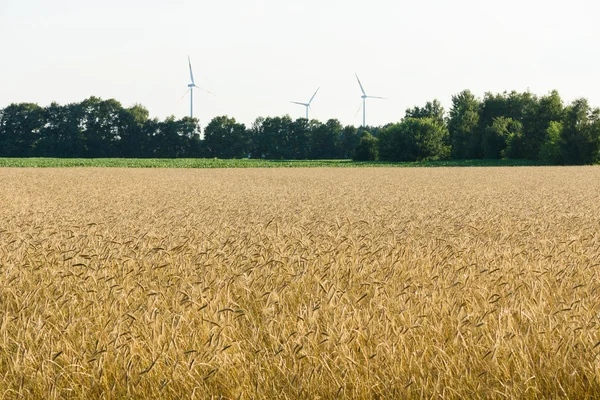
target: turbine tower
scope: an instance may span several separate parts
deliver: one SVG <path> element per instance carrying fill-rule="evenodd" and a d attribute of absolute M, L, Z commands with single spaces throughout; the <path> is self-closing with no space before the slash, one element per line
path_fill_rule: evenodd
<path fill-rule="evenodd" d="M 193 88 L 197 88 L 210 94 L 212 94 L 210 91 L 203 89 L 195 84 L 194 79 L 191 62 L 189 55 L 188 56 L 188 61 L 190 76 L 191 83 L 187 85 L 189 87 L 188 91 L 190 94 L 190 117 L 193 118 Z"/>
<path fill-rule="evenodd" d="M 320 86 L 315 92 L 311 98 L 308 103 L 303 103 L 299 102 L 291 101 L 291 103 L 297 104 L 305 106 L 306 110 L 306 118 L 308 121 L 309 115 L 309 111 L 310 105 L 320 88 Z"/>
<path fill-rule="evenodd" d="M 189 69 L 191 82 L 192 83 L 188 84 L 190 95 L 190 118 L 193 118 L 193 88 L 196 86 L 194 80 L 191 62 L 189 55 L 188 54 L 188 59 Z"/>
<path fill-rule="evenodd" d="M 367 98 L 382 99 L 387 99 L 383 97 L 373 96 L 368 96 L 365 91 L 359 79 L 357 74 L 355 72 L 355 75 L 359 84 L 362 94 L 361 98 L 362 98 L 363 119 L 362 127 L 366 127 L 366 111 L 365 107 Z"/>

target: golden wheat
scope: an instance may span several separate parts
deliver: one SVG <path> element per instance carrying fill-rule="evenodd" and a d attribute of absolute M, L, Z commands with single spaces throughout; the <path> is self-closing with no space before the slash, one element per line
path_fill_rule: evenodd
<path fill-rule="evenodd" d="M 0 169 L 0 398 L 421 398 L 591 398 L 600 396 L 600 169 L 596 167 L 560 168 L 184 170 L 78 169 Z"/>

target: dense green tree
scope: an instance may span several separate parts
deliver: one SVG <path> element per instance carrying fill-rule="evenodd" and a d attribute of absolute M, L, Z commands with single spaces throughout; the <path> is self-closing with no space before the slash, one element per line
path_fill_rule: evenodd
<path fill-rule="evenodd" d="M 330 119 L 324 124 L 312 122 L 311 125 L 311 158 L 316 159 L 333 159 L 341 157 L 340 140 L 343 128 L 340 122 L 336 119 Z"/>
<path fill-rule="evenodd" d="M 531 129 L 527 130 L 530 126 L 534 118 L 538 100 L 534 95 L 529 92 L 520 93 L 513 91 L 509 93 L 506 92 L 494 94 L 489 92 L 485 94 L 480 108 L 478 129 L 472 137 L 471 144 L 471 154 L 472 158 L 496 158 L 493 142 L 494 131 L 498 135 L 501 128 L 501 123 L 505 123 L 510 120 L 521 124 L 518 135 L 512 135 L 511 139 L 512 149 L 514 152 L 518 148 L 521 153 L 514 155 L 518 158 L 524 158 L 522 151 L 526 148 L 525 143 L 528 135 Z M 536 157 L 539 150 L 539 146 L 535 155 Z M 499 120 L 499 118 L 504 118 L 508 120 Z M 507 140 L 501 140 L 498 144 Z M 520 140 L 523 143 L 516 143 Z"/>
<path fill-rule="evenodd" d="M 451 147 L 451 156 L 455 159 L 463 159 L 472 158 L 477 155 L 477 149 L 473 149 L 474 136 L 476 136 L 479 123 L 479 112 L 481 105 L 480 101 L 468 90 L 465 90 L 452 97 L 452 105 L 449 114 L 448 122 L 449 140 Z"/>
<path fill-rule="evenodd" d="M 154 131 L 154 135 L 150 139 L 150 144 L 153 151 L 153 156 L 160 158 L 173 158 L 186 157 L 190 155 L 192 146 L 192 141 L 199 140 L 199 133 L 195 119 L 188 117 L 178 120 L 172 116 L 162 121 L 154 121 L 146 125 Z"/>
<path fill-rule="evenodd" d="M 44 124 L 43 113 L 44 115 L 44 109 L 36 104 L 28 103 L 21 103 L 19 104 L 12 104 L 0 111 L 0 156 L 9 157 L 27 157 L 35 155 L 35 147 L 36 143 L 39 139 L 39 134 Z"/>
<path fill-rule="evenodd" d="M 359 143 L 356 148 L 353 156 L 353 160 L 358 161 L 375 161 L 379 159 L 379 150 L 378 139 L 366 131 L 362 131 Z"/>
<path fill-rule="evenodd" d="M 496 93 L 486 92 L 480 105 L 478 127 L 474 130 L 470 140 L 470 154 L 469 158 L 497 158 L 500 156 L 491 156 L 490 153 L 492 142 L 489 140 L 496 134 L 497 136 L 500 132 L 493 133 L 500 127 L 498 123 L 494 128 L 494 122 L 500 118 L 509 118 L 513 120 L 514 114 L 510 110 L 509 102 L 507 93 Z M 483 144 L 487 145 L 487 155 Z M 521 121 L 518 117 L 514 120 Z M 506 138 L 503 139 L 504 143 L 506 143 Z"/>
<path fill-rule="evenodd" d="M 563 102 L 557 91 L 552 91 L 547 95 L 535 100 L 535 104 L 526 106 L 523 119 L 523 137 L 521 146 L 522 150 L 521 154 L 514 155 L 519 158 L 530 159 L 538 159 L 542 147 L 547 137 L 549 127 L 552 122 L 559 122 L 563 120 L 564 110 Z"/>
<path fill-rule="evenodd" d="M 379 135 L 379 156 L 381 160 L 390 161 L 409 161 L 434 160 L 447 158 L 449 154 L 449 149 L 447 145 L 447 132 L 444 127 L 439 126 L 435 121 L 429 118 L 405 118 L 402 122 L 392 125 L 387 128 L 382 130 Z"/>
<path fill-rule="evenodd" d="M 85 149 L 85 156 L 90 157 L 109 157 L 115 154 L 114 150 L 120 138 L 121 133 L 119 129 L 119 118 L 123 109 L 120 103 L 113 99 L 105 100 L 95 97 L 90 97 L 82 102 L 81 106 L 83 113 L 80 123 Z"/>
<path fill-rule="evenodd" d="M 438 99 L 434 99 L 433 102 L 427 102 L 425 106 L 421 108 L 417 106 L 411 109 L 407 109 L 405 113 L 405 118 L 429 118 L 440 126 L 446 126 L 446 120 L 445 111 Z"/>
<path fill-rule="evenodd" d="M 121 110 L 118 117 L 118 130 L 120 137 L 116 146 L 116 151 L 119 157 L 127 157 L 131 158 L 140 157 L 147 157 L 151 152 L 149 148 L 150 140 L 151 136 L 146 128 L 148 124 L 149 114 L 148 110 L 139 103 L 129 108 Z"/>
<path fill-rule="evenodd" d="M 268 151 L 268 142 L 265 140 L 263 132 L 263 123 L 265 119 L 264 117 L 257 117 L 248 130 L 248 134 L 250 143 L 250 156 L 253 158 L 266 158 L 266 154 Z"/>
<path fill-rule="evenodd" d="M 592 164 L 598 161 L 598 155 L 600 135 L 600 112 L 598 109 L 592 110 L 586 99 L 578 99 L 566 108 L 564 117 L 560 143 L 562 161 L 567 164 L 572 165 Z"/>
<path fill-rule="evenodd" d="M 184 157 L 195 157 L 199 156 L 200 152 L 201 144 L 201 131 L 199 127 L 197 118 L 185 117 L 179 120 L 180 133 L 185 139 L 186 144 L 185 149 Z M 243 156 L 247 156 L 247 144 L 246 146 L 246 154 L 243 154 Z M 245 126 L 241 125 L 244 127 L 244 134 L 245 132 Z"/>
<path fill-rule="evenodd" d="M 250 130 L 250 135 L 252 146 L 251 157 L 259 158 L 276 159 L 280 159 L 293 157 L 294 139 L 292 136 L 294 127 L 292 119 L 287 115 L 283 117 L 277 117 L 257 118 Z"/>
<path fill-rule="evenodd" d="M 495 119 L 501 117 L 510 117 L 511 113 L 508 112 L 508 103 L 506 93 L 496 93 L 486 92 L 481 102 L 479 113 L 479 129 L 482 133 L 487 127 L 492 125 Z"/>
<path fill-rule="evenodd" d="M 535 112 L 533 129 L 536 131 L 536 135 L 531 140 L 535 141 L 537 144 L 527 146 L 533 153 L 537 147 L 542 145 L 537 143 L 543 143 L 547 130 L 552 122 L 559 122 L 564 120 L 564 104 L 559 94 L 555 89 L 548 94 L 540 98 Z"/>
<path fill-rule="evenodd" d="M 491 126 L 487 126 L 482 135 L 482 149 L 484 154 L 484 158 L 489 159 L 500 159 L 505 153 L 505 151 L 509 142 L 514 146 L 515 138 L 522 136 L 522 122 L 516 121 L 509 117 L 496 117 Z"/>
<path fill-rule="evenodd" d="M 481 149 L 485 157 L 489 157 L 489 133 L 499 126 L 493 127 L 496 118 L 508 118 L 521 124 L 519 132 L 510 135 L 506 155 L 511 158 L 526 159 L 537 159 L 547 134 L 547 130 L 551 121 L 560 121 L 562 117 L 562 102 L 558 93 L 554 91 L 540 99 L 528 91 L 521 93 L 514 91 L 498 94 L 486 93 L 483 100 L 480 113 L 478 135 L 473 135 L 473 157 L 477 157 L 477 142 L 481 139 Z M 487 155 L 484 148 L 488 144 Z"/>
<path fill-rule="evenodd" d="M 545 140 L 540 149 L 538 159 L 546 163 L 555 165 L 563 163 L 561 152 L 561 139 L 563 128 L 562 122 L 551 121 L 547 130 Z"/>
<path fill-rule="evenodd" d="M 352 126 L 346 126 L 342 129 L 341 136 L 339 141 L 340 151 L 340 158 L 346 159 L 353 158 L 355 151 L 361 140 L 361 136 L 360 136 L 356 127 Z"/>
<path fill-rule="evenodd" d="M 284 117 L 267 118 L 265 121 L 264 131 L 270 138 L 272 142 L 272 159 L 289 159 L 294 158 L 292 138 L 293 128 L 292 130 L 293 121 L 289 115 L 282 116 Z"/>
<path fill-rule="evenodd" d="M 290 130 L 288 146 L 290 159 L 308 159 L 310 152 L 311 138 L 311 134 L 309 122 L 306 118 L 298 118 L 289 126 Z"/>
<path fill-rule="evenodd" d="M 81 129 L 81 121 L 83 117 L 83 109 L 79 103 L 74 103 L 62 106 L 54 102 L 44 109 L 44 116 L 45 124 L 40 133 L 40 139 L 36 147 L 36 152 L 38 156 L 49 157 L 84 157 L 86 154 L 83 136 Z"/>
<path fill-rule="evenodd" d="M 240 158 L 247 157 L 250 151 L 248 137 L 245 125 L 236 122 L 235 118 L 230 118 L 226 116 L 220 116 L 213 119 L 207 126 L 204 133 L 204 144 L 208 157 L 227 158 Z"/>
<path fill-rule="evenodd" d="M 539 99 L 529 91 L 521 93 L 513 91 L 507 96 L 507 116 L 517 122 L 521 122 L 520 133 L 512 133 L 509 139 L 507 152 L 511 154 L 510 158 L 519 159 L 537 159 L 545 134 L 547 127 L 547 123 L 540 127 L 537 126 L 537 113 L 539 106 Z"/>
<path fill-rule="evenodd" d="M 566 108 L 556 90 L 539 98 L 529 92 L 486 93 L 482 101 L 466 90 L 452 97 L 452 106 L 446 119 L 442 105 L 437 100 L 406 110 L 406 118 L 400 123 L 374 127 L 343 127 L 338 120 L 331 119 L 324 123 L 302 118 L 293 121 L 289 116 L 258 118 L 249 130 L 229 117 L 216 117 L 207 127 L 205 140 L 200 139 L 198 121 L 187 117 L 180 120 L 170 117 L 162 121 L 149 118 L 148 110 L 138 104 L 124 109 L 117 100 L 91 97 L 82 102 L 63 106 L 55 103 L 43 108 L 33 104 L 12 104 L 0 111 L 0 156 L 95 157 L 193 157 L 204 156 L 227 158 L 253 156 L 273 159 L 376 158 L 373 148 L 375 142 L 382 159 L 397 160 L 412 160 L 442 158 L 449 156 L 456 159 L 479 158 L 511 158 L 540 159 L 547 163 L 586 164 L 598 162 L 600 145 L 600 111 L 591 108 L 585 99 L 578 99 Z"/>

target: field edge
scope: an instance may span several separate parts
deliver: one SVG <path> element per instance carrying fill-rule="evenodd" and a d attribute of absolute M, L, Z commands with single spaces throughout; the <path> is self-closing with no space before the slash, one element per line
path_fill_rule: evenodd
<path fill-rule="evenodd" d="M 543 166 L 548 164 L 529 160 L 452 160 L 409 162 L 364 161 L 342 160 L 275 160 L 241 159 L 195 158 L 161 159 L 139 158 L 0 158 L 0 168 L 55 168 L 88 167 L 129 168 L 314 168 L 318 167 L 341 168 L 388 167 L 503 167 L 526 166 Z"/>

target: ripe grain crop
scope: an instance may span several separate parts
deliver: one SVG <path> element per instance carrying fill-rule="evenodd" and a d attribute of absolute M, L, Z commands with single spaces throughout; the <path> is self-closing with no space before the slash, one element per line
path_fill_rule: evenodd
<path fill-rule="evenodd" d="M 171 398 L 596 398 L 600 397 L 600 167 L 537 167 L 533 168 L 337 169 L 159 170 L 129 169 L 0 169 L 0 399 Z"/>

